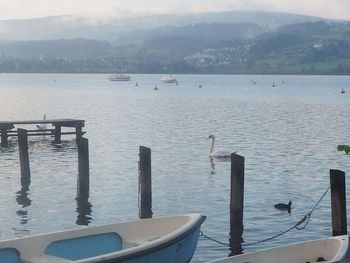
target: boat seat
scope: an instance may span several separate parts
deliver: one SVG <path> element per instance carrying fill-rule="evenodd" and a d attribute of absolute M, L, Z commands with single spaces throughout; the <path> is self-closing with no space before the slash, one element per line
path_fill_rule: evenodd
<path fill-rule="evenodd" d="M 0 251 L 0 262 L 3 263 L 21 263 L 20 256 L 20 254 L 18 250 L 14 248 L 1 248 Z"/>
<path fill-rule="evenodd" d="M 45 250 L 45 254 L 69 260 L 78 260 L 98 256 L 109 253 L 116 252 L 122 249 L 122 238 L 116 233 L 111 232 L 109 233 L 105 233 L 85 236 L 67 239 L 55 241 L 49 244 Z"/>
<path fill-rule="evenodd" d="M 21 263 L 71 263 L 72 261 L 47 255 L 41 255 L 41 256 L 26 258 L 22 258 L 22 259 Z"/>

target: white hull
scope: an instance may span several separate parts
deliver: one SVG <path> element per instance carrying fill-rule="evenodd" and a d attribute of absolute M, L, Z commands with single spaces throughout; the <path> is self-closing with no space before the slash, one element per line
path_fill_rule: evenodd
<path fill-rule="evenodd" d="M 109 79 L 109 80 L 114 81 L 130 81 L 131 79 L 129 75 L 119 74 L 114 74 L 110 76 Z"/>
<path fill-rule="evenodd" d="M 344 236 L 340 236 L 310 241 L 303 242 L 255 252 L 235 256 L 223 259 L 212 261 L 210 263 L 260 263 L 284 263 L 329 262 L 336 262 L 344 259 L 348 250 L 349 237 L 345 235 Z"/>
<path fill-rule="evenodd" d="M 0 242 L 0 263 L 98 263 L 117 262 L 140 263 L 145 263 L 149 262 L 160 263 L 164 262 L 171 263 L 184 263 L 189 262 L 192 257 L 196 247 L 199 236 L 200 226 L 205 219 L 205 216 L 198 214 L 187 215 L 147 219 L 125 222 L 115 224 L 91 227 L 39 235 L 4 241 Z"/>
<path fill-rule="evenodd" d="M 176 83 L 176 78 L 175 78 L 170 75 L 166 75 L 168 76 L 163 76 L 160 81 L 163 83 Z"/>

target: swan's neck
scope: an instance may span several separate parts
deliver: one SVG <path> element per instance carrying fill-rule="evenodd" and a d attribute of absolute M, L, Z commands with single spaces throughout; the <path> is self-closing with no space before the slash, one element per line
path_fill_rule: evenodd
<path fill-rule="evenodd" d="M 209 155 L 210 154 L 213 152 L 214 148 L 215 138 L 212 138 L 212 142 L 211 147 L 209 151 Z"/>

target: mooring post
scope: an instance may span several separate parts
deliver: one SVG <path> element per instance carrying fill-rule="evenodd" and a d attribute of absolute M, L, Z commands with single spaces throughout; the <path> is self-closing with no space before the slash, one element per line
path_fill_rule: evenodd
<path fill-rule="evenodd" d="M 139 189 L 140 197 L 139 204 L 140 204 L 139 211 L 139 215 L 140 219 L 147 218 L 151 218 L 153 213 L 152 212 L 152 196 L 151 173 L 151 149 L 144 146 L 140 146 L 139 149 Z"/>
<path fill-rule="evenodd" d="M 330 172 L 331 199 L 332 223 L 332 230 L 333 236 L 346 235 L 347 233 L 347 224 L 346 201 L 346 197 L 345 176 L 345 172 L 339 170 L 335 170 L 331 169 Z"/>
<path fill-rule="evenodd" d="M 243 241 L 242 237 L 243 231 L 243 216 L 244 194 L 244 157 L 233 153 L 231 155 L 231 181 L 230 204 L 230 239 L 229 239 L 231 254 L 230 252 L 230 256 L 236 255 L 242 253 L 242 245 L 241 245 Z"/>
<path fill-rule="evenodd" d="M 30 167 L 28 149 L 28 137 L 27 130 L 18 128 L 20 129 L 17 129 L 18 134 L 19 154 L 20 161 L 21 179 L 21 185 L 29 185 L 30 183 Z"/>
<path fill-rule="evenodd" d="M 76 129 L 76 140 L 79 140 L 82 136 L 82 127 L 81 126 L 77 126 Z"/>
<path fill-rule="evenodd" d="M 7 129 L 1 129 L 1 147 L 7 148 L 8 146 L 8 138 Z"/>
<path fill-rule="evenodd" d="M 55 129 L 54 134 L 55 138 L 54 143 L 57 144 L 61 143 L 61 126 L 59 125 L 55 125 Z"/>
<path fill-rule="evenodd" d="M 89 196 L 89 154 L 88 139 L 82 137 L 77 140 L 78 150 L 78 183 L 77 188 L 78 196 Z"/>

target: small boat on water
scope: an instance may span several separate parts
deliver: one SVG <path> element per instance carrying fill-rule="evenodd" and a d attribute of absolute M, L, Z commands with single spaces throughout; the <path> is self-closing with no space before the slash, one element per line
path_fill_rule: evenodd
<path fill-rule="evenodd" d="M 121 74 L 111 74 L 113 75 L 109 76 L 109 80 L 112 81 L 130 81 L 131 79 L 129 75 Z"/>
<path fill-rule="evenodd" d="M 342 94 L 346 93 L 345 92 L 344 88 L 342 88 L 340 93 Z"/>
<path fill-rule="evenodd" d="M 114 262 L 143 263 L 149 262 L 156 263 L 168 262 L 171 263 L 186 263 L 190 261 L 193 255 L 198 242 L 200 227 L 206 217 L 201 214 L 189 214 L 184 215 L 137 220 L 106 225 L 77 229 L 26 237 L 3 241 L 0 242 L 0 263 L 7 263 L 110 263 Z"/>
<path fill-rule="evenodd" d="M 159 80 L 163 83 L 177 83 L 177 82 L 176 78 L 170 75 L 166 75 L 164 76 Z"/>
<path fill-rule="evenodd" d="M 276 263 L 302 263 L 325 262 L 337 262 L 345 258 L 348 250 L 349 236 L 343 235 L 344 236 L 339 236 L 322 239 L 303 242 L 293 244 L 279 247 L 230 257 L 218 260 L 212 261 L 210 263 Z"/>

